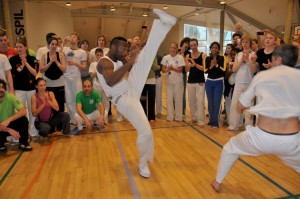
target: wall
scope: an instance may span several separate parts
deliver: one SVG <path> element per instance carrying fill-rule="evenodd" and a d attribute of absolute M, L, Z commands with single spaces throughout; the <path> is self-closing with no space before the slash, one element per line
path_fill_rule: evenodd
<path fill-rule="evenodd" d="M 24 1 L 25 3 L 25 12 L 27 32 L 27 36 L 29 47 L 35 51 L 40 47 L 46 45 L 45 37 L 47 33 L 52 32 L 56 33 L 58 36 L 62 37 L 70 34 L 73 30 L 73 21 L 71 15 L 71 10 L 65 9 L 53 4 L 44 2 L 42 3 Z"/>

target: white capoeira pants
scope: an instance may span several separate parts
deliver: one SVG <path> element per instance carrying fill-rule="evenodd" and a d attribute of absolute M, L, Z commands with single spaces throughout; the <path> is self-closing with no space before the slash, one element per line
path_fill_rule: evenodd
<path fill-rule="evenodd" d="M 148 75 L 155 57 L 158 49 L 161 43 L 172 26 L 161 22 L 162 21 L 155 19 L 153 25 L 146 44 L 140 53 L 128 76 L 129 88 L 127 92 L 121 95 L 121 97 L 116 97 L 112 99 L 112 102 L 116 104 L 116 107 L 119 112 L 125 116 L 136 129 L 138 133 L 137 143 L 137 147 L 139 151 L 139 158 L 140 164 L 144 164 L 148 161 L 153 161 L 154 153 L 154 144 L 152 132 L 150 125 L 143 109 L 140 102 L 140 97 Z"/>
<path fill-rule="evenodd" d="M 240 128 L 241 118 L 241 113 L 238 112 L 237 109 L 239 98 L 242 93 L 246 91 L 249 85 L 248 83 L 236 83 L 234 88 L 233 95 L 231 101 L 230 110 L 229 121 L 229 125 L 228 129 L 233 130 L 237 130 Z M 243 114 L 244 114 L 245 122 L 245 127 L 248 125 L 252 125 L 253 123 L 253 116 L 248 112 L 250 111 L 244 111 Z M 253 104 L 253 103 L 254 102 L 250 103 Z"/>
<path fill-rule="evenodd" d="M 155 98 L 156 108 L 156 112 L 157 114 L 161 114 L 162 110 L 162 77 L 157 77 L 156 80 L 156 84 L 155 82 L 156 88 L 156 94 L 155 96 L 156 100 Z"/>
<path fill-rule="evenodd" d="M 191 119 L 198 122 L 198 125 L 204 125 L 205 123 L 205 84 L 203 83 L 187 83 L 188 97 L 188 99 L 190 110 Z"/>
<path fill-rule="evenodd" d="M 276 135 L 268 133 L 262 130 L 258 127 L 254 127 L 249 125 L 246 128 L 246 130 L 236 136 L 232 137 L 228 143 L 224 147 L 220 159 L 216 179 L 217 183 L 222 183 L 222 182 L 234 163 L 238 159 L 239 155 L 244 155 L 257 156 L 266 154 L 270 154 L 275 155 L 279 158 L 285 163 L 300 173 L 300 131 L 296 134 L 292 135 Z"/>
<path fill-rule="evenodd" d="M 82 91 L 82 81 L 80 76 L 76 77 L 65 77 L 65 96 L 67 112 L 69 113 L 71 120 L 71 122 L 75 124 L 76 122 L 74 116 L 77 111 L 76 108 L 76 94 L 80 91 Z"/>
<path fill-rule="evenodd" d="M 86 118 L 87 117 L 89 121 L 94 121 L 94 123 L 98 124 L 98 122 L 100 118 L 100 111 L 96 109 L 96 110 L 89 114 L 86 114 Z M 84 121 L 82 117 L 76 112 L 74 116 L 75 122 L 76 120 L 78 130 L 82 130 L 83 129 L 83 125 Z"/>
<path fill-rule="evenodd" d="M 27 115 L 29 122 L 29 135 L 32 136 L 37 136 L 38 134 L 38 132 L 34 125 L 35 118 L 32 114 L 31 107 L 31 96 L 35 94 L 36 92 L 35 90 L 27 91 L 19 90 L 15 90 L 15 93 L 17 98 L 27 109 Z"/>
<path fill-rule="evenodd" d="M 183 82 L 167 82 L 166 85 L 166 90 L 167 110 L 167 120 L 172 121 L 174 120 L 174 116 L 176 121 L 182 121 L 183 109 L 183 100 L 184 86 Z M 174 109 L 175 111 L 175 117 L 174 114 Z"/>

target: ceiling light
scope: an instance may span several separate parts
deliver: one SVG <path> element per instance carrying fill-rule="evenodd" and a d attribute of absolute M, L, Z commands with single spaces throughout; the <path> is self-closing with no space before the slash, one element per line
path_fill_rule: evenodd
<path fill-rule="evenodd" d="M 66 5 L 67 6 L 69 7 L 72 6 L 70 2 L 67 2 Z"/>
<path fill-rule="evenodd" d="M 221 0 L 220 3 L 222 5 L 226 4 L 227 3 L 223 0 Z"/>
<path fill-rule="evenodd" d="M 148 16 L 146 12 L 144 12 L 142 16 L 145 17 L 147 17 Z"/>
<path fill-rule="evenodd" d="M 111 6 L 110 11 L 115 11 L 117 9 L 113 6 Z"/>
<path fill-rule="evenodd" d="M 163 6 L 164 11 L 165 10 L 168 9 L 168 6 Z"/>
<path fill-rule="evenodd" d="M 200 15 L 199 14 L 199 12 L 197 11 L 193 14 L 196 16 Z"/>

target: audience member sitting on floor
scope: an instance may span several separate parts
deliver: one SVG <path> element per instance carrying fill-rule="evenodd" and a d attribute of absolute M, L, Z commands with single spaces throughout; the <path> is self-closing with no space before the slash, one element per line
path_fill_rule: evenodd
<path fill-rule="evenodd" d="M 11 135 L 14 139 L 19 140 L 20 146 L 19 144 L 19 149 L 26 151 L 31 151 L 32 149 L 28 142 L 28 121 L 26 117 L 27 113 L 26 109 L 18 99 L 13 95 L 9 93 L 6 93 L 6 82 L 2 79 L 0 79 L 0 136 L 0 152 L 7 152 L 7 147 L 5 146 L 6 138 Z"/>
<path fill-rule="evenodd" d="M 55 127 L 61 123 L 63 135 L 70 137 L 74 137 L 74 135 L 70 133 L 70 117 L 68 113 L 64 112 L 57 112 L 59 109 L 59 107 L 55 97 L 54 93 L 50 91 L 46 91 L 46 81 L 42 78 L 38 78 L 36 81 L 36 85 L 37 93 L 31 96 L 31 103 L 32 113 L 35 118 L 36 116 L 35 125 L 36 129 L 39 131 L 39 135 L 44 137 L 48 137 L 48 134 L 55 132 Z"/>
<path fill-rule="evenodd" d="M 83 122 L 86 126 L 87 130 L 92 130 L 93 124 L 94 121 L 94 125 L 98 125 L 100 129 L 104 128 L 104 108 L 101 97 L 100 97 L 99 93 L 93 90 L 93 84 L 91 80 L 89 79 L 85 79 L 82 84 L 83 88 L 83 91 L 78 92 L 76 96 L 76 106 L 77 112 L 74 117 L 76 121 L 78 127 L 73 130 L 74 134 L 83 129 Z"/>

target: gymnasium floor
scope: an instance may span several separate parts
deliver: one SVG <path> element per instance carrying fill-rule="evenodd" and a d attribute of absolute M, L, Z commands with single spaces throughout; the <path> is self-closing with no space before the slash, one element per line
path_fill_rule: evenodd
<path fill-rule="evenodd" d="M 32 140 L 31 144 L 33 148 L 33 152 L 20 152 L 16 146 L 10 146 L 7 154 L 0 154 L 0 199 L 30 198 L 41 199 L 47 198 L 56 199 L 78 198 L 83 199 L 107 199 L 120 198 L 167 199 L 188 198 L 195 199 L 220 198 L 224 199 L 253 198 L 300 198 L 300 174 L 285 165 L 274 156 L 267 156 L 253 157 L 241 156 L 223 183 L 222 193 L 216 193 L 209 184 L 215 175 L 222 147 L 230 138 L 238 133 L 227 131 L 225 126 L 217 130 L 209 127 L 201 128 L 196 125 L 189 125 L 189 115 L 180 123 L 166 121 L 166 111 L 164 107 L 163 115 L 151 124 L 155 141 L 155 157 L 154 162 L 150 164 L 151 176 L 148 180 L 140 177 L 137 169 L 138 159 L 138 153 L 136 147 L 137 134 L 129 122 L 125 121 L 120 123 L 115 122 L 100 131 L 96 129 L 91 132 L 84 132 L 74 138 L 67 138 L 56 132 L 49 141 Z M 163 103 L 165 107 L 165 97 Z M 222 115 L 222 124 L 224 119 Z"/>

